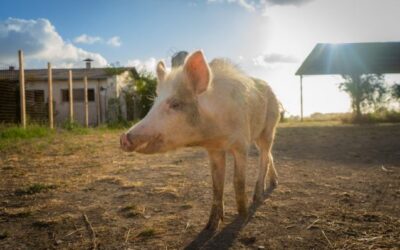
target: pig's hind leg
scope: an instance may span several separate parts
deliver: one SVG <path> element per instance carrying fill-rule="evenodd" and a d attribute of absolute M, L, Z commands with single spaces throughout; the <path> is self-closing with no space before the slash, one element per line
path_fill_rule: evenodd
<path fill-rule="evenodd" d="M 225 174 L 225 169 L 226 161 L 225 159 L 226 155 L 225 151 L 219 151 L 209 150 L 208 153 L 209 154 L 211 171 L 213 184 L 213 201 L 210 215 L 209 220 L 205 228 L 211 230 L 217 230 L 219 223 L 223 220 L 224 212 L 223 197 Z"/>
<path fill-rule="evenodd" d="M 253 198 L 254 202 L 258 203 L 262 203 L 267 197 L 276 187 L 278 184 L 278 178 L 273 159 L 272 152 L 272 148 L 275 132 L 275 130 L 279 116 L 277 117 L 268 117 L 271 118 L 267 120 L 265 128 L 256 142 L 259 148 L 260 153 L 259 168 L 258 178 L 256 184 Z M 266 189 L 265 184 L 265 178 L 267 174 L 269 181 L 269 185 Z"/>
<path fill-rule="evenodd" d="M 245 145 L 237 144 L 240 146 L 235 146 L 232 150 L 233 155 L 234 159 L 234 185 L 236 202 L 239 215 L 243 218 L 247 218 L 247 198 L 245 190 L 246 184 L 246 175 L 245 170 L 246 172 L 247 158 L 247 148 Z"/>

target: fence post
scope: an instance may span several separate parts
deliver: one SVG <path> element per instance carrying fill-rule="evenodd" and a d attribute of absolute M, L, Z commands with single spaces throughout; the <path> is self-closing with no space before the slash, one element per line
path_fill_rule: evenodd
<path fill-rule="evenodd" d="M 84 98 L 85 114 L 85 126 L 87 127 L 89 126 L 89 122 L 88 105 L 88 80 L 86 75 L 84 78 Z"/>
<path fill-rule="evenodd" d="M 303 122 L 303 75 L 300 75 L 300 102 L 301 110 L 300 112 L 301 122 Z"/>
<path fill-rule="evenodd" d="M 70 103 L 69 107 L 70 121 L 72 123 L 74 119 L 73 108 L 73 83 L 72 74 L 72 70 L 69 70 L 69 105 Z"/>
<path fill-rule="evenodd" d="M 19 70 L 20 98 L 20 109 L 21 121 L 23 128 L 26 128 L 26 109 L 25 90 L 25 81 L 24 66 L 24 62 L 23 51 L 21 50 L 18 51 L 19 63 Z"/>
<path fill-rule="evenodd" d="M 52 77 L 52 69 L 51 64 L 52 63 L 48 62 L 48 105 L 49 125 L 52 130 L 54 128 L 53 111 L 53 96 Z"/>
<path fill-rule="evenodd" d="M 96 99 L 97 115 L 97 125 L 99 126 L 101 122 L 101 108 L 100 104 L 101 106 L 100 95 L 100 86 L 99 81 L 97 82 L 97 86 L 96 93 L 97 91 Z"/>

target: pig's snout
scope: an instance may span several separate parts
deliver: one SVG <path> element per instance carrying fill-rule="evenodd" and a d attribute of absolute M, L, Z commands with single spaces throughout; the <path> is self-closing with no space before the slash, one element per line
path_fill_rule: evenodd
<path fill-rule="evenodd" d="M 128 134 L 124 133 L 120 136 L 120 144 L 121 148 L 125 151 L 129 151 L 133 150 L 130 148 L 132 148 L 132 144 L 129 139 Z"/>
<path fill-rule="evenodd" d="M 159 152 L 162 147 L 163 143 L 163 137 L 160 135 L 136 135 L 129 133 L 123 133 L 120 137 L 120 145 L 123 150 L 128 152 L 135 151 L 140 153 L 144 153 L 149 154 Z"/>

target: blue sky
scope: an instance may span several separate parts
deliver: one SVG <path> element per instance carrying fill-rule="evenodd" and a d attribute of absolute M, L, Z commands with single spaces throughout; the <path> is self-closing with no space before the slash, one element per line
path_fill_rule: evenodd
<path fill-rule="evenodd" d="M 74 38 L 82 34 L 105 38 L 115 36 L 119 36 L 122 43 L 120 47 L 115 48 L 98 43 L 92 44 L 79 44 L 82 48 L 102 54 L 110 62 L 118 61 L 122 63 L 132 58 L 146 58 L 150 56 L 165 57 L 170 56 L 174 50 L 202 48 L 206 44 L 210 44 L 208 53 L 217 55 L 225 56 L 224 48 L 235 41 L 225 42 L 226 37 L 235 36 L 241 21 L 245 21 L 252 15 L 235 4 L 209 4 L 205 1 L 186 1 L 180 0 L 164 1 L 160 0 L 152 1 L 131 1 L 125 0 L 111 1 L 107 0 L 67 1 L 29 1 L 17 0 L 4 3 L 0 11 L 0 19 L 4 20 L 10 17 L 24 19 L 47 18 L 65 40 L 73 42 Z"/>
<path fill-rule="evenodd" d="M 87 57 L 95 58 L 95 65 L 100 66 L 118 62 L 122 65 L 128 65 L 152 70 L 159 59 L 169 62 L 171 54 L 179 50 L 188 50 L 203 49 L 208 59 L 219 57 L 228 57 L 249 74 L 265 79 L 274 89 L 289 113 L 295 115 L 299 113 L 299 79 L 293 74 L 317 42 L 355 42 L 400 41 L 400 31 L 398 27 L 398 11 L 400 7 L 400 1 L 396 0 L 205 0 L 138 0 L 134 1 L 122 0 L 49 1 L 45 0 L 15 0 L 3 2 L 0 11 L 0 67 L 16 63 L 16 51 L 20 48 L 24 49 L 28 67 L 37 68 L 45 67 L 47 60 L 59 67 L 83 67 L 82 60 Z M 328 77 L 307 77 L 304 84 L 305 96 L 305 113 L 310 114 L 314 112 L 349 112 L 350 102 L 346 94 L 339 91 L 337 85 L 342 80 L 337 75 Z M 399 81 L 397 76 L 388 76 L 389 81 Z"/>

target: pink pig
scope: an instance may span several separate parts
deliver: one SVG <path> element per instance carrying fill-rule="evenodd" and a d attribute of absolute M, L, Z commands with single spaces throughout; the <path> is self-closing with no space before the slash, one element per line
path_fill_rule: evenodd
<path fill-rule="evenodd" d="M 278 100 L 269 86 L 262 80 L 250 77 L 241 72 L 225 60 L 217 59 L 208 64 L 201 50 L 197 51 L 188 56 L 183 66 L 173 68 L 171 72 L 167 72 L 164 64 L 161 60 L 157 66 L 158 83 L 157 88 L 157 96 L 151 109 L 145 118 L 121 135 L 120 142 L 122 150 L 148 154 L 164 152 L 181 147 L 188 147 L 199 146 L 205 148 L 209 155 L 213 184 L 213 200 L 210 217 L 206 229 L 215 230 L 223 218 L 223 195 L 226 159 L 226 153 L 231 152 L 234 158 L 234 185 L 238 212 L 241 217 L 247 217 L 247 199 L 245 191 L 245 174 L 248 150 L 250 145 L 255 142 L 260 152 L 259 171 L 253 199 L 258 205 L 264 201 L 264 195 L 267 189 L 271 191 L 277 186 L 278 182 L 271 152 L 276 127 L 280 117 Z M 266 174 L 269 178 L 268 188 L 265 183 Z"/>

